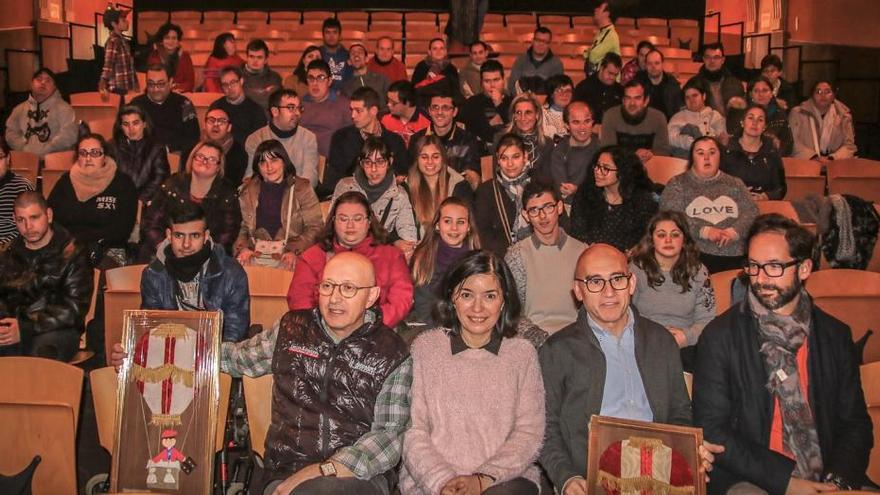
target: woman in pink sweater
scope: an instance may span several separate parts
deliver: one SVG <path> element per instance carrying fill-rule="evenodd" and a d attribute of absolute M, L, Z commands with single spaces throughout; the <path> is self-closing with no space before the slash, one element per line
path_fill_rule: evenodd
<path fill-rule="evenodd" d="M 413 381 L 411 392 L 411 428 L 405 433 L 400 488 L 403 495 L 417 494 L 484 493 L 495 495 L 538 495 L 540 476 L 535 462 L 542 444 L 545 426 L 544 389 L 536 351 L 532 343 L 515 335 L 520 305 L 512 274 L 499 256 L 486 251 L 476 251 L 464 257 L 452 267 L 441 288 L 438 311 L 443 327 L 430 330 L 419 336 L 412 345 Z"/>

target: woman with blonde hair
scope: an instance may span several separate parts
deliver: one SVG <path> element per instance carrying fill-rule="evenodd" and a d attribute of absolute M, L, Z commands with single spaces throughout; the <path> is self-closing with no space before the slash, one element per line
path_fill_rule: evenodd
<path fill-rule="evenodd" d="M 225 161 L 222 146 L 212 141 L 201 141 L 194 147 L 187 160 L 183 171 L 174 174 L 162 184 L 149 205 L 144 208 L 141 222 L 143 243 L 139 259 L 145 262 L 151 259 L 155 254 L 156 248 L 165 238 L 165 232 L 170 208 L 175 205 L 191 202 L 200 205 L 206 213 L 207 226 L 214 241 L 225 248 L 227 254 L 231 254 L 233 245 L 239 234 L 242 217 L 236 190 L 223 179 Z"/>
<path fill-rule="evenodd" d="M 436 324 L 433 314 L 433 309 L 438 299 L 436 291 L 448 268 L 469 252 L 481 248 L 475 221 L 468 202 L 456 196 L 449 196 L 442 201 L 434 214 L 424 239 L 414 252 L 411 262 L 411 271 L 415 289 L 413 309 L 407 321 L 413 323 L 421 323 L 432 327 Z"/>
<path fill-rule="evenodd" d="M 472 200 L 473 193 L 468 183 L 461 174 L 449 166 L 449 158 L 444 145 L 439 137 L 433 134 L 423 136 L 416 141 L 414 146 L 415 154 L 414 161 L 407 178 L 407 184 L 414 212 L 423 236 L 430 226 L 441 203 L 448 197 L 454 196 L 467 201 Z"/>
<path fill-rule="evenodd" d="M 531 91 L 520 94 L 513 98 L 510 108 L 510 124 L 496 135 L 494 140 L 496 148 L 501 137 L 511 133 L 520 137 L 525 145 L 529 159 L 528 168 L 537 171 L 540 175 L 549 170 L 549 166 L 554 143 L 553 139 L 544 134 L 543 111 L 540 103 Z"/>

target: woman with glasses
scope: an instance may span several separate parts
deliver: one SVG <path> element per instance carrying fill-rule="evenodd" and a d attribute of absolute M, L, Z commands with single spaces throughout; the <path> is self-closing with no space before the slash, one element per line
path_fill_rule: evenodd
<path fill-rule="evenodd" d="M 497 150 L 499 139 L 507 134 L 512 133 L 520 137 L 525 145 L 528 156 L 528 167 L 542 174 L 549 173 L 549 166 L 554 143 L 552 137 L 544 134 L 543 111 L 536 97 L 531 92 L 518 94 L 512 101 L 510 108 L 510 124 L 496 135 L 494 146 Z"/>
<path fill-rule="evenodd" d="M 253 179 L 247 182 L 241 191 L 239 199 L 242 213 L 242 224 L 234 249 L 238 261 L 244 266 L 255 264 L 276 267 L 292 271 L 299 256 L 314 243 L 323 226 L 321 209 L 317 198 L 307 179 L 297 177 L 295 168 L 282 144 L 276 140 L 268 140 L 260 144 L 255 151 L 253 165 Z"/>
<path fill-rule="evenodd" d="M 760 105 L 752 104 L 746 110 L 742 120 L 742 130 L 738 138 L 731 140 L 722 157 L 721 170 L 726 173 L 742 180 L 756 201 L 767 200 L 783 200 L 787 191 L 785 172 L 781 158 L 772 139 L 765 134 L 767 123 L 767 111 Z"/>
<path fill-rule="evenodd" d="M 416 249 L 411 262 L 411 269 L 415 290 L 413 309 L 408 318 L 409 322 L 426 324 L 430 329 L 435 323 L 433 309 L 438 300 L 437 291 L 444 276 L 452 265 L 472 250 L 480 248 L 479 237 L 469 203 L 455 196 L 450 196 L 442 201 L 434 216 L 424 239 Z"/>
<path fill-rule="evenodd" d="M 76 148 L 75 162 L 69 171 L 60 178 L 48 197 L 48 202 L 53 211 L 53 221 L 65 227 L 81 246 L 90 253 L 94 267 L 111 268 L 125 265 L 127 260 L 126 247 L 134 225 L 137 212 L 137 192 L 130 178 L 119 170 L 113 158 L 107 155 L 109 147 L 103 137 L 97 134 L 89 134 L 79 139 Z"/>
<path fill-rule="evenodd" d="M 715 296 L 707 268 L 700 262 L 698 249 L 688 230 L 687 219 L 681 212 L 663 211 L 653 217 L 644 236 L 636 248 L 630 264 L 630 271 L 636 276 L 637 286 L 632 302 L 642 316 L 662 325 L 672 334 L 681 350 L 682 363 L 685 371 L 692 371 L 695 357 L 695 346 L 703 329 L 715 316 Z"/>
<path fill-rule="evenodd" d="M 4 250 L 7 244 L 19 236 L 14 218 L 13 207 L 14 200 L 21 192 L 34 190 L 34 186 L 25 178 L 18 175 L 12 171 L 11 151 L 4 137 L 0 134 L 0 253 Z"/>
<path fill-rule="evenodd" d="M 780 156 L 790 156 L 793 148 L 793 137 L 788 121 L 788 112 L 779 106 L 773 93 L 773 86 L 770 80 L 762 75 L 749 82 L 747 89 L 747 94 L 749 105 L 742 109 L 730 108 L 727 115 L 727 123 L 728 131 L 731 136 L 743 136 L 746 131 L 745 113 L 753 106 L 759 106 L 765 110 L 765 124 L 762 134 L 770 143 Z M 732 140 L 729 146 L 736 146 L 736 141 Z"/>
<path fill-rule="evenodd" d="M 119 170 L 131 178 L 138 192 L 138 199 L 144 203 L 149 202 L 160 186 L 170 176 L 170 170 L 165 146 L 159 143 L 153 138 L 152 127 L 145 112 L 137 105 L 127 105 L 122 108 L 117 117 L 113 131 L 113 143 L 116 155 L 116 162 Z"/>
<path fill-rule="evenodd" d="M 142 246 L 139 258 L 146 263 L 156 254 L 156 248 L 166 237 L 165 231 L 168 226 L 169 209 L 176 205 L 190 202 L 200 205 L 205 212 L 207 226 L 213 241 L 224 248 L 231 255 L 234 241 L 238 238 L 242 219 L 240 207 L 236 192 L 223 178 L 224 163 L 225 159 L 220 145 L 211 141 L 201 141 L 194 148 L 190 154 L 183 171 L 176 173 L 164 182 L 150 204 L 145 207 L 142 217 Z"/>
<path fill-rule="evenodd" d="M 314 45 L 310 45 L 305 48 L 297 65 L 291 74 L 285 77 L 283 83 L 283 87 L 295 90 L 302 99 L 309 94 L 307 78 L 307 67 L 311 62 L 322 58 L 321 52 L 319 47 Z"/>
<path fill-rule="evenodd" d="M 824 163 L 830 160 L 852 158 L 858 150 L 855 144 L 853 120 L 850 108 L 835 98 L 835 92 L 830 82 L 826 80 L 820 80 L 814 84 L 809 98 L 791 111 L 790 124 L 793 135 L 794 146 L 793 157 L 815 160 Z"/>
<path fill-rule="evenodd" d="M 167 23 L 160 26 L 152 41 L 154 49 L 150 54 L 146 65 L 161 64 L 164 68 L 169 77 L 173 79 L 173 90 L 182 93 L 193 92 L 195 84 L 195 75 L 193 63 L 189 54 L 182 49 L 181 42 L 183 34 L 181 26 L 171 23 Z"/>
<path fill-rule="evenodd" d="M 449 166 L 450 161 L 445 147 L 441 139 L 435 134 L 421 136 L 413 143 L 414 157 L 414 163 L 409 172 L 406 183 L 420 231 L 420 239 L 429 229 L 439 206 L 447 197 L 455 197 L 468 201 L 472 200 L 473 194 L 469 184 L 461 174 Z"/>
<path fill-rule="evenodd" d="M 411 202 L 406 190 L 403 186 L 397 184 L 393 171 L 391 169 L 392 152 L 382 139 L 372 136 L 364 141 L 358 159 L 358 163 L 353 176 L 344 178 L 337 183 L 332 198 L 333 203 L 342 194 L 349 191 L 357 191 L 364 195 L 368 200 L 372 210 L 389 236 L 389 240 L 405 254 L 407 260 L 411 257 L 419 238 L 419 234 Z"/>
<path fill-rule="evenodd" d="M 338 252 L 352 251 L 365 255 L 373 264 L 376 275 L 376 285 L 380 288 L 379 305 L 385 325 L 392 328 L 402 322 L 412 307 L 413 286 L 404 257 L 400 250 L 385 243 L 386 233 L 375 216 L 365 195 L 357 190 L 341 193 L 335 200 L 327 218 L 327 223 L 314 245 L 304 251 L 296 265 L 288 294 L 288 305 L 291 310 L 317 308 L 317 284 L 328 259 Z"/>
<path fill-rule="evenodd" d="M 540 471 L 535 463 L 544 439 L 545 422 L 543 381 L 534 344 L 516 335 L 520 304 L 513 277 L 501 258 L 487 251 L 474 251 L 451 267 L 442 284 L 437 310 L 441 326 L 420 334 L 412 344 L 413 378 L 411 392 L 411 425 L 404 436 L 400 489 L 403 495 L 469 493 L 536 495 L 540 492 Z"/>
<path fill-rule="evenodd" d="M 704 136 L 695 140 L 691 148 L 688 171 L 671 179 L 664 189 L 660 203 L 661 210 L 681 211 L 687 218 L 689 233 L 695 241 L 700 252 L 701 261 L 711 273 L 741 268 L 744 254 L 744 240 L 752 223 L 757 216 L 758 210 L 750 192 L 740 179 L 726 174 L 720 170 L 721 146 L 714 137 Z"/>
<path fill-rule="evenodd" d="M 563 111 L 572 100 L 573 92 L 573 83 L 570 77 L 564 74 L 558 74 L 549 78 L 545 81 L 545 85 L 547 92 L 547 98 L 546 102 L 542 108 L 543 134 L 557 142 L 562 138 L 569 134 L 568 130 L 563 119 Z"/>
<path fill-rule="evenodd" d="M 639 158 L 629 149 L 618 146 L 611 146 L 600 149 L 597 153 L 584 183 L 578 190 L 572 202 L 570 234 L 588 244 L 599 243 L 609 244 L 624 252 L 634 247 L 642 237 L 650 219 L 658 210 L 652 184 Z"/>
<path fill-rule="evenodd" d="M 236 67 L 240 68 L 244 65 L 244 61 L 237 53 L 236 42 L 234 34 L 226 32 L 218 35 L 215 39 L 212 51 L 205 64 L 204 71 L 203 91 L 208 92 L 221 93 L 222 91 L 220 78 L 222 69 L 229 67 Z"/>

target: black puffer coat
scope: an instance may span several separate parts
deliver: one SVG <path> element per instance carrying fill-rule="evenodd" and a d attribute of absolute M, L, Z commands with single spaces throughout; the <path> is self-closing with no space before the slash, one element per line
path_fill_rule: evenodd
<path fill-rule="evenodd" d="M 165 147 L 148 138 L 137 141 L 125 139 L 115 143 L 116 161 L 118 169 L 129 177 L 133 181 L 138 193 L 138 198 L 145 203 L 149 201 L 170 174 L 170 170 Z"/>

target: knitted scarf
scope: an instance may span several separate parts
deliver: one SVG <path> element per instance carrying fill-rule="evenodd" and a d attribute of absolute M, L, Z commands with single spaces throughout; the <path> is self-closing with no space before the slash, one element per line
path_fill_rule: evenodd
<path fill-rule="evenodd" d="M 429 73 L 432 73 L 438 76 L 442 75 L 443 70 L 448 66 L 450 62 L 448 58 L 443 59 L 438 61 L 433 59 L 430 57 L 426 57 L 424 60 L 429 69 Z"/>
<path fill-rule="evenodd" d="M 100 167 L 84 167 L 78 164 L 74 164 L 69 173 L 70 179 L 78 201 L 83 202 L 87 201 L 105 190 L 112 181 L 115 176 L 117 166 L 114 160 L 109 157 L 105 157 L 104 165 Z"/>
<path fill-rule="evenodd" d="M 381 182 L 375 185 L 370 185 L 368 180 L 362 168 L 361 167 L 357 167 L 354 174 L 354 179 L 363 190 L 370 204 L 375 203 L 391 186 L 394 179 L 394 175 L 393 172 L 389 171 Z"/>
<path fill-rule="evenodd" d="M 210 258 L 212 251 L 212 243 L 206 242 L 201 250 L 188 256 L 180 257 L 176 257 L 173 252 L 170 243 L 165 249 L 165 267 L 174 280 L 185 283 L 192 281 L 201 270 L 206 261 Z"/>
<path fill-rule="evenodd" d="M 757 318 L 759 335 L 760 349 L 769 376 L 766 387 L 778 401 L 783 425 L 783 442 L 788 451 L 794 454 L 797 465 L 793 475 L 801 479 L 818 481 L 823 471 L 821 452 L 814 418 L 808 402 L 808 398 L 803 396 L 798 375 L 797 352 L 807 339 L 811 328 L 812 301 L 806 291 L 802 287 L 797 307 L 790 316 L 780 315 L 765 308 L 750 290 L 748 294 L 749 307 Z"/>
<path fill-rule="evenodd" d="M 529 167 L 527 167 L 519 177 L 513 179 L 507 178 L 500 169 L 497 170 L 496 177 L 498 184 L 515 206 L 517 209 L 522 203 L 522 196 L 525 185 L 530 181 Z M 516 214 L 514 224 L 511 229 L 516 235 L 516 239 L 522 239 L 527 235 L 531 225 L 520 214 Z"/>

